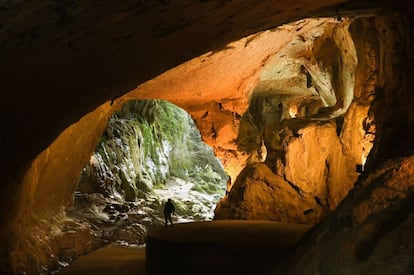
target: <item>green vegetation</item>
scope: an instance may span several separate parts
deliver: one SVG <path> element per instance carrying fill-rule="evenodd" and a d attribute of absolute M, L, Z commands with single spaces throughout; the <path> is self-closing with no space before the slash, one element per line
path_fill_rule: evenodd
<path fill-rule="evenodd" d="M 141 198 L 145 199 L 154 196 L 154 189 L 162 188 L 167 181 L 172 178 L 178 178 L 194 183 L 192 190 L 210 194 L 222 193 L 224 188 L 227 177 L 218 161 L 214 156 L 212 149 L 202 142 L 201 137 L 190 116 L 183 110 L 168 102 L 159 100 L 129 101 L 125 106 L 110 118 L 108 125 L 96 149 L 94 156 L 98 161 L 89 169 L 94 171 L 93 175 L 87 174 L 82 175 L 80 187 L 86 184 L 100 184 L 99 188 L 89 188 L 89 190 L 103 190 L 106 195 L 119 199 L 131 201 Z M 186 207 L 182 207 L 188 209 L 182 212 L 191 211 Z"/>

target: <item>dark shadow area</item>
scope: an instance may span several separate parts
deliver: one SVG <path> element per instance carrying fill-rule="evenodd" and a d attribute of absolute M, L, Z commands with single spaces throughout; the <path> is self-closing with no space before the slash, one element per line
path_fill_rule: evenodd
<path fill-rule="evenodd" d="M 182 224 L 166 228 L 154 228 L 148 232 L 146 251 L 147 251 L 147 274 L 152 275 L 157 274 L 271 274 L 276 265 L 286 256 L 303 235 L 311 227 L 307 225 L 291 224 L 262 221 L 244 221 L 228 220 L 226 221 L 218 221 L 198 223 Z"/>
<path fill-rule="evenodd" d="M 66 275 L 90 275 L 121 274 L 128 275 L 126 274 L 145 275 L 145 247 L 124 247 L 112 244 L 101 248 L 89 254 L 80 257 L 70 266 L 62 270 L 59 274 Z"/>

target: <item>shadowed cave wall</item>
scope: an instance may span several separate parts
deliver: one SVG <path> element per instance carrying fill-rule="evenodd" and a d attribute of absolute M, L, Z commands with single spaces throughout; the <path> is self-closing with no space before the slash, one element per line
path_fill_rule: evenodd
<path fill-rule="evenodd" d="M 68 244 L 66 236 L 72 225 L 67 221 L 63 209 L 71 201 L 81 169 L 88 159 L 106 124 L 107 118 L 129 98 L 149 98 L 160 97 L 168 99 L 183 107 L 193 115 L 205 140 L 215 147 L 216 153 L 230 169 L 234 180 L 243 167 L 233 162 L 247 161 L 253 149 L 241 150 L 236 142 L 227 142 L 237 138 L 239 124 L 249 105 L 249 100 L 261 77 L 257 68 L 266 65 L 269 58 L 300 33 L 301 26 L 290 26 L 299 31 L 285 33 L 283 37 L 259 35 L 243 40 L 220 52 L 207 54 L 192 62 L 187 63 L 144 84 L 122 98 L 102 105 L 62 132 L 58 138 L 20 173 L 14 169 L 6 172 L 7 183 L 2 188 L 5 199 L 2 203 L 5 213 L 2 217 L 2 269 L 15 272 L 27 270 L 39 270 L 43 267 L 50 268 L 56 253 L 65 245 L 84 251 L 90 250 L 90 244 L 81 241 L 87 238 L 88 230 L 78 230 Z M 368 159 L 364 178 L 357 181 L 361 186 L 370 186 L 371 178 L 367 175 L 392 157 L 412 155 L 412 114 L 410 110 L 412 82 L 409 77 L 412 72 L 412 57 L 408 51 L 411 47 L 412 25 L 398 13 L 381 12 L 373 17 L 358 19 L 351 26 L 351 33 L 357 50 L 358 62 L 355 73 L 355 97 L 345 116 L 363 118 L 363 132 L 356 139 L 343 137 L 357 133 L 352 126 L 345 124 L 353 119 L 345 119 L 339 136 L 336 118 L 330 122 L 307 122 L 302 135 L 317 125 L 324 124 L 333 136 L 351 143 L 357 141 L 368 132 L 374 118 L 376 128 L 374 146 Z M 350 253 L 347 262 L 375 257 L 374 248 L 379 239 L 393 228 L 383 226 L 389 222 L 377 214 L 370 223 L 352 222 L 345 225 L 355 228 L 362 224 L 371 230 L 362 230 L 368 235 L 355 244 L 368 243 L 371 248 L 368 252 L 360 250 L 360 246 L 355 246 L 355 254 Z M 276 153 L 269 158 L 273 163 L 256 163 L 256 177 L 263 182 L 271 182 L 266 175 L 282 177 L 289 174 L 284 165 L 288 161 Z M 311 259 L 316 252 L 305 245 L 313 242 L 326 226 L 334 231 L 335 218 L 331 218 L 314 230 L 303 245 L 307 254 L 297 268 L 309 269 L 306 259 Z M 225 74 L 212 64 L 221 64 L 222 70 L 233 69 L 238 65 L 231 65 L 231 58 L 239 61 L 242 56 L 246 62 L 245 71 L 236 70 L 236 74 Z M 354 206 L 352 195 L 335 213 L 340 216 Z M 407 209 L 407 205 L 397 197 L 392 205 L 394 211 Z M 332 114 L 343 106 L 346 99 L 342 98 L 339 104 L 331 104 L 328 114 Z M 383 202 L 379 198 L 364 208 L 366 214 Z M 264 138 L 251 142 L 257 146 L 263 140 L 268 146 L 271 135 L 265 132 Z M 276 41 L 272 46 L 261 47 L 252 53 L 244 52 L 240 48 L 256 49 L 254 45 L 268 45 Z M 199 84 L 208 71 L 211 75 L 211 83 L 203 86 Z M 410 180 L 404 180 L 402 184 L 410 195 Z M 400 223 L 409 215 L 409 211 L 401 211 L 404 215 L 399 219 Z M 324 206 L 331 211 L 330 205 L 336 205 L 340 198 Z M 310 30 L 310 25 L 303 24 L 303 34 Z M 361 155 L 358 151 L 353 162 L 358 164 Z M 410 161 L 396 159 L 396 170 L 400 163 Z M 363 199 L 367 198 L 362 191 L 355 191 Z M 36 144 L 47 144 L 51 142 L 35 140 Z M 327 264 L 337 262 L 332 256 Z M 319 266 L 314 271 L 320 270 L 323 263 L 318 262 Z M 220 133 L 232 133 L 224 138 Z M 379 189 L 385 181 L 378 181 Z M 27 156 L 32 155 L 33 150 L 28 150 Z M 293 187 L 296 196 L 301 194 Z M 17 162 L 11 160 L 10 168 Z M 11 181 L 9 175 L 13 174 L 15 179 Z M 7 73 L 15 72 L 11 67 Z M 41 145 L 34 150 L 40 152 Z M 205 62 L 205 68 L 198 65 Z M 395 143 L 396 134 L 400 139 Z M 327 195 L 325 202 L 331 200 Z M 403 191 L 396 188 L 398 194 Z M 369 266 L 369 260 L 363 263 Z M 35 122 L 31 127 L 37 128 Z M 301 140 L 293 134 L 294 139 Z M 342 88 L 343 84 L 335 83 Z M 193 82 L 185 81 L 191 78 Z M 25 155 L 19 152 L 17 156 Z"/>
<path fill-rule="evenodd" d="M 355 86 L 375 93 L 370 112 L 375 120 L 376 134 L 373 149 L 368 157 L 366 172 L 362 174 L 349 194 L 330 217 L 314 228 L 302 241 L 290 261 L 278 270 L 281 274 L 316 273 L 329 274 L 334 272 L 344 274 L 411 274 L 414 270 L 411 256 L 413 252 L 412 239 L 412 201 L 413 191 L 412 184 L 413 162 L 412 157 L 413 149 L 412 136 L 413 116 L 407 107 L 412 104 L 412 95 L 413 87 L 412 76 L 413 72 L 412 63 L 407 61 L 412 60 L 412 40 L 413 34 L 412 21 L 397 16 L 388 18 L 378 17 L 358 22 L 354 26 L 354 32 L 362 34 L 354 37 L 357 48 L 366 50 L 359 52 L 358 57 L 360 61 L 357 78 L 362 85 Z M 374 93 L 370 93 L 366 96 L 371 97 Z M 332 251 L 331 247 L 337 247 Z"/>

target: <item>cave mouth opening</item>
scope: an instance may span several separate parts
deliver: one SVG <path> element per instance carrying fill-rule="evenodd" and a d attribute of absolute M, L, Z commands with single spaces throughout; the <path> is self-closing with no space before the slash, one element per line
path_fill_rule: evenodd
<path fill-rule="evenodd" d="M 140 86 L 123 97 L 120 102 L 136 98 L 163 98 L 179 104 L 189 110 L 207 143 L 214 144 L 215 153 L 219 155 L 231 177 L 230 186 L 224 187 L 228 177 L 218 161 L 219 172 L 210 165 L 201 165 L 197 153 L 187 151 L 189 136 L 185 127 L 179 126 L 182 121 L 194 128 L 193 120 L 174 110 L 174 115 L 165 114 L 166 102 L 158 100 L 130 100 L 111 119 L 87 165 L 83 170 L 75 201 L 101 200 L 103 207 L 91 208 L 97 216 L 115 222 L 131 217 L 138 225 L 163 224 L 162 207 L 169 196 L 177 203 L 178 222 L 209 220 L 213 218 L 213 208 L 217 205 L 214 217 L 218 219 L 265 220 L 304 224 L 316 224 L 335 208 L 352 187 L 362 169 L 372 144 L 374 133 L 372 116 L 368 113 L 370 104 L 360 104 L 354 99 L 362 96 L 354 90 L 357 53 L 352 35 L 353 20 L 343 17 L 306 19 L 235 42 L 225 51 L 204 55 L 179 66 Z M 244 94 L 247 106 L 236 106 L 241 100 L 225 93 L 220 97 L 199 99 L 197 95 L 211 92 L 203 89 L 228 89 L 226 81 L 231 81 L 231 74 L 216 75 L 217 66 L 232 64 L 241 57 L 252 63 L 249 51 L 263 48 L 270 41 L 275 41 L 287 35 L 281 44 L 263 51 L 265 56 L 254 68 L 257 78 L 252 86 L 236 84 L 249 90 Z M 183 190 L 215 194 L 214 204 L 211 199 L 205 204 L 196 204 L 206 197 L 185 199 L 170 193 L 183 194 Z M 216 77 L 223 82 L 211 81 L 216 87 L 210 87 L 208 80 Z M 222 137 L 233 131 L 230 141 Z M 140 210 L 129 214 L 125 213 L 139 206 Z M 188 185 L 191 180 L 203 184 Z M 97 199 L 89 193 L 102 194 Z M 174 80 L 175 86 L 164 86 Z M 166 134 L 166 128 L 177 135 Z M 177 93 L 183 93 L 182 98 L 177 99 Z M 222 130 L 232 125 L 231 131 Z M 198 131 L 196 139 L 202 140 Z M 222 189 L 216 187 L 220 181 Z M 192 72 L 190 80 L 187 72 Z M 208 183 L 212 178 L 215 184 Z M 209 148 L 212 157 L 217 161 Z"/>
<path fill-rule="evenodd" d="M 228 194 L 218 205 L 215 215 L 217 219 L 265 220 L 304 224 L 315 224 L 322 220 L 327 212 L 333 211 L 354 184 L 359 174 L 355 169 L 355 165 L 363 165 L 375 135 L 374 117 L 369 113 L 370 101 L 365 99 L 369 91 L 355 91 L 356 52 L 352 37 L 353 24 L 345 19 L 305 19 L 285 26 L 279 30 L 267 31 L 241 40 L 222 51 L 207 54 L 179 66 L 141 85 L 136 89 L 111 103 L 107 102 L 64 131 L 52 145 L 33 162 L 32 168 L 25 177 L 27 205 L 34 208 L 32 212 L 22 211 L 22 220 L 36 220 L 49 218 L 48 214 L 57 215 L 63 205 L 69 218 L 75 217 L 75 223 L 62 216 L 51 223 L 62 229 L 62 233 L 53 239 L 45 235 L 41 238 L 54 243 L 56 251 L 62 248 L 61 259 L 69 259 L 98 247 L 96 243 L 117 240 L 140 244 L 144 242 L 145 225 L 157 221 L 163 224 L 162 202 L 154 195 L 143 197 L 141 187 L 152 190 L 154 186 L 169 186 L 169 181 L 157 181 L 167 172 L 166 157 L 160 158 L 160 152 L 169 149 L 177 155 L 172 165 L 179 165 L 185 157 L 195 157 L 176 150 L 169 143 L 163 142 L 161 130 L 147 121 L 144 133 L 129 123 L 134 117 L 116 118 L 109 132 L 101 137 L 98 146 L 99 155 L 89 155 L 96 143 L 95 132 L 101 134 L 101 127 L 114 109 L 127 100 L 142 98 L 162 98 L 177 104 L 190 112 L 203 136 L 214 148 L 234 181 Z M 140 175 L 141 182 L 132 180 L 131 161 L 125 161 L 121 166 L 105 162 L 103 156 L 113 156 L 122 161 L 125 157 L 107 149 L 117 146 L 119 152 L 127 154 L 133 145 L 139 155 L 130 155 L 130 159 L 150 153 L 158 157 L 157 161 L 142 158 L 134 175 Z M 139 112 L 145 110 L 150 122 L 156 114 L 151 104 L 159 105 L 159 100 L 137 102 Z M 84 169 L 79 189 L 75 194 L 75 203 L 70 205 L 73 198 L 73 185 L 78 183 L 80 170 L 89 157 L 89 166 Z M 87 183 L 87 174 L 94 170 L 94 164 L 101 178 L 92 185 Z M 156 145 L 153 152 L 138 149 L 146 142 L 155 140 Z M 126 138 L 133 143 L 125 143 L 119 131 L 121 126 L 131 130 Z M 264 145 L 267 150 L 266 158 L 258 158 L 255 152 Z M 171 128 L 182 136 L 183 132 L 173 123 L 162 125 Z M 73 236 L 76 230 L 77 237 L 70 240 L 72 246 L 67 248 L 67 236 Z M 50 226 L 42 223 L 38 231 L 47 232 Z M 108 139 L 112 143 L 106 147 L 99 146 Z M 130 101 L 124 108 L 134 108 L 134 103 Z M 153 204 L 149 207 L 139 203 L 149 201 Z M 150 168 L 159 169 L 157 173 L 149 173 Z M 37 248 L 29 246 L 22 254 Z M 244 66 L 238 66 L 240 60 L 245 60 Z M 175 169 L 176 173 L 191 170 Z M 95 238 L 95 231 L 103 238 Z M 121 225 L 114 231 L 114 224 Z M 327 25 L 326 32 L 320 29 Z M 233 132 L 227 137 L 222 134 Z M 150 131 L 154 138 L 148 138 Z M 178 137 L 174 141 L 183 142 Z M 134 223 L 126 223 L 127 218 Z M 199 165 L 197 169 L 205 169 Z"/>
<path fill-rule="evenodd" d="M 241 114 L 229 97 L 189 101 L 184 95 L 202 94 L 208 78 L 218 77 L 212 70 L 223 64 L 234 62 L 248 53 L 248 45 L 262 49 L 275 32 L 266 31 L 241 42 L 235 42 L 226 51 L 195 59 L 160 76 L 130 92 L 125 98 L 139 98 L 142 92 L 159 91 L 159 98 L 167 98 L 171 95 L 182 93 L 184 98 L 171 100 L 188 108 L 207 142 L 213 145 L 231 175 L 230 187 L 225 185 L 228 177 L 210 147 L 208 157 L 200 153 L 202 143 L 190 144 L 189 140 L 201 141 L 200 134 L 189 116 L 160 100 L 130 100 L 109 119 L 109 123 L 88 165 L 83 170 L 76 198 L 85 200 L 88 193 L 99 193 L 114 203 L 102 208 L 100 215 L 114 220 L 128 217 L 122 213 L 120 203 L 132 208 L 139 207 L 140 224 L 163 223 L 162 206 L 170 196 L 177 205 L 178 222 L 223 219 L 267 220 L 303 224 L 316 224 L 337 207 L 356 181 L 372 145 L 373 135 L 373 119 L 369 113 L 369 104 L 360 104 L 357 99 L 361 96 L 355 89 L 355 72 L 358 62 L 357 53 L 352 35 L 352 20 L 347 18 L 317 18 L 298 21 L 279 28 L 275 41 L 283 35 L 289 35 L 276 51 L 262 59 L 255 83 L 247 95 L 248 105 Z M 217 143 L 230 132 L 237 133 L 233 140 L 226 142 L 234 148 L 228 149 Z M 204 205 L 205 197 L 191 197 L 190 192 L 200 192 L 217 197 Z M 233 169 L 225 155 L 231 155 L 237 169 Z M 174 80 L 176 88 L 162 86 Z M 191 198 L 185 199 L 176 195 L 184 193 Z M 234 129 L 226 132 L 226 125 L 231 124 Z M 216 60 L 214 56 L 226 54 Z M 174 90 L 164 94 L 166 88 Z M 221 118 L 230 120 L 221 122 Z"/>
<path fill-rule="evenodd" d="M 132 100 L 125 103 L 122 108 L 111 116 L 105 129 L 88 164 L 82 170 L 78 187 L 74 195 L 74 202 L 67 210 L 67 216 L 85 220 L 99 228 L 97 233 L 106 242 L 120 242 L 131 244 L 142 244 L 146 228 L 164 224 L 163 208 L 169 197 L 175 206 L 174 223 L 213 220 L 215 206 L 224 195 L 228 177 L 219 161 L 214 155 L 212 148 L 203 142 L 200 134 L 189 114 L 181 108 L 163 100 L 152 99 L 150 100 Z"/>

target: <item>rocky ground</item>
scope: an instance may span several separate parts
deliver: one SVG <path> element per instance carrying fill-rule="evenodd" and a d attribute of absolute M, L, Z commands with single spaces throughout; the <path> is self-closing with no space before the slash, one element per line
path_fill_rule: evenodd
<path fill-rule="evenodd" d="M 162 189 L 154 189 L 155 193 L 148 196 L 147 199 L 138 199 L 133 202 L 121 202 L 98 193 L 90 193 L 90 194 L 75 192 L 74 203 L 66 209 L 68 219 L 77 224 L 77 228 L 87 228 L 93 238 L 95 249 L 110 243 L 116 243 L 123 246 L 139 246 L 145 244 L 147 228 L 160 226 L 164 224 L 164 218 L 162 212 L 165 201 L 171 197 L 177 211 L 173 217 L 173 221 L 177 223 L 212 220 L 215 206 L 220 198 L 220 194 L 212 195 L 193 190 L 194 184 L 180 179 L 171 179 Z M 69 265 L 65 262 L 61 262 L 62 267 Z M 69 261 L 72 259 L 65 257 Z"/>

